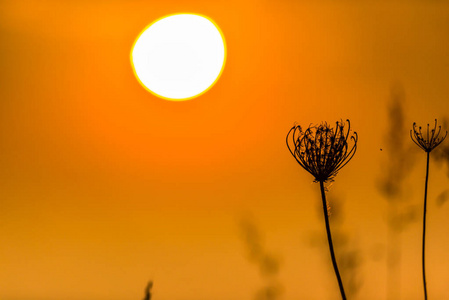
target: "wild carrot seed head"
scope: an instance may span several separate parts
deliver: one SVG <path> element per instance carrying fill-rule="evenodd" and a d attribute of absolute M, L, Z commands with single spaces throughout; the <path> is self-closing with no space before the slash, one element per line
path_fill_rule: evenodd
<path fill-rule="evenodd" d="M 423 150 L 426 152 L 430 152 L 438 146 L 445 139 L 447 135 L 447 130 L 444 137 L 439 137 L 441 130 L 441 126 L 437 126 L 437 119 L 435 119 L 435 125 L 433 129 L 430 129 L 430 125 L 427 123 L 427 131 L 424 137 L 423 135 L 421 126 L 417 127 L 416 122 L 413 123 L 413 128 L 410 132 L 410 135 L 413 142 Z"/>
<path fill-rule="evenodd" d="M 347 121 L 348 125 L 345 129 L 345 122 L 336 122 L 336 126 L 334 129 L 325 122 L 319 125 L 310 125 L 304 132 L 301 126 L 293 126 L 287 134 L 286 142 L 289 150 L 299 164 L 307 171 L 314 176 L 316 182 L 322 182 L 333 181 L 339 170 L 345 166 L 352 158 L 356 152 L 357 146 L 358 136 L 356 132 L 351 132 L 349 119 Z M 348 146 L 351 140 L 353 141 L 353 146 Z"/>

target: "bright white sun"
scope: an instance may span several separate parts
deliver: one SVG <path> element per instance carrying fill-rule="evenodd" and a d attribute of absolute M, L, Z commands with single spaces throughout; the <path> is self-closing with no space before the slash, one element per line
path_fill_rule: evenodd
<path fill-rule="evenodd" d="M 225 63 L 226 53 L 224 38 L 218 26 L 211 20 L 203 16 L 192 14 L 177 14 L 164 17 L 152 23 L 142 31 L 136 40 L 131 51 L 131 63 L 136 76 L 140 83 L 153 94 L 164 99 L 177 101 L 191 99 L 202 94 L 211 88 L 221 75 Z"/>

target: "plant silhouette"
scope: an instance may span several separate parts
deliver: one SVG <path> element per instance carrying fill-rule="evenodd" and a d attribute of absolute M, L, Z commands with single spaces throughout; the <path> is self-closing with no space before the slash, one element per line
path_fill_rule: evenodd
<path fill-rule="evenodd" d="M 335 251 L 338 255 L 336 258 L 339 269 L 344 275 L 342 279 L 345 289 L 346 296 L 351 299 L 357 299 L 359 291 L 363 284 L 363 277 L 360 270 L 364 260 L 362 251 L 358 244 L 358 238 L 345 230 L 343 226 L 345 217 L 343 211 L 343 201 L 332 192 L 332 195 L 328 195 L 327 199 L 332 205 L 330 212 L 330 225 L 332 228 L 332 235 Z M 328 251 L 325 247 L 327 242 L 320 233 L 312 230 L 309 241 L 311 246 L 320 249 L 324 255 L 322 256 L 328 259 Z M 318 213 L 322 213 L 320 205 L 317 205 Z"/>
<path fill-rule="evenodd" d="M 151 295 L 152 297 L 151 290 L 153 286 L 153 281 L 149 281 L 145 290 L 145 298 L 142 300 L 151 300 Z"/>
<path fill-rule="evenodd" d="M 333 181 L 339 170 L 345 166 L 352 158 L 356 152 L 358 137 L 356 132 L 351 134 L 349 119 L 347 129 L 344 122 L 337 122 L 335 129 L 330 127 L 326 122 L 319 125 L 309 127 L 303 131 L 301 127 L 296 125 L 291 128 L 288 133 L 286 139 L 287 146 L 290 152 L 299 164 L 315 178 L 314 182 L 319 182 L 320 186 L 325 224 L 331 258 L 335 274 L 337 278 L 342 299 L 346 299 L 345 292 L 335 257 L 331 233 L 329 223 L 329 217 L 328 204 L 326 200 L 324 183 Z M 348 146 L 351 139 L 353 143 L 352 147 Z"/>
<path fill-rule="evenodd" d="M 426 220 L 427 198 L 428 181 L 429 173 L 429 164 L 430 152 L 443 142 L 447 135 L 447 130 L 444 137 L 439 137 L 441 130 L 441 126 L 437 127 L 437 121 L 435 118 L 435 125 L 433 129 L 430 129 L 430 125 L 427 123 L 427 130 L 425 136 L 423 136 L 421 127 L 417 128 L 416 123 L 413 123 L 413 128 L 410 132 L 410 135 L 413 142 L 423 150 L 427 153 L 426 173 L 425 186 L 424 198 L 423 221 L 422 253 L 422 270 L 424 293 L 424 298 L 427 300 L 427 291 L 425 269 L 425 248 L 426 226 Z"/>

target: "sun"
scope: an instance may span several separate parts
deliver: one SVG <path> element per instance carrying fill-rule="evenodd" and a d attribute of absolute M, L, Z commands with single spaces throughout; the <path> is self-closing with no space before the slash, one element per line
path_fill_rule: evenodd
<path fill-rule="evenodd" d="M 210 18 L 195 14 L 175 14 L 158 19 L 146 27 L 136 39 L 131 50 L 131 64 L 136 77 L 143 87 L 156 96 L 167 100 L 178 101 L 188 100 L 199 96 L 206 92 L 217 82 L 224 68 L 226 57 L 226 48 L 224 36 L 218 26 Z"/>

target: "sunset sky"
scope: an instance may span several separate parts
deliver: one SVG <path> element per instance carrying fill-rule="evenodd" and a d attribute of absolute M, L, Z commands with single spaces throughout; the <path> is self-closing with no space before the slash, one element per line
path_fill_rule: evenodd
<path fill-rule="evenodd" d="M 426 156 L 410 139 L 409 132 L 414 121 L 423 126 L 437 118 L 446 131 L 449 127 L 449 2 L 434 0 L 381 1 L 221 0 L 114 0 L 108 1 L 2 0 L 0 10 L 0 300 L 121 300 L 142 299 L 147 281 L 154 280 L 153 300 L 251 300 L 264 288 L 275 287 L 278 294 L 272 300 L 325 300 L 340 299 L 329 256 L 317 182 L 294 161 L 285 144 L 285 136 L 294 123 L 305 125 L 349 119 L 359 138 L 357 154 L 339 173 L 328 192 L 332 212 L 331 229 L 336 238 L 336 257 L 354 257 L 356 262 L 340 269 L 346 287 L 354 286 L 349 299 L 376 300 L 395 294 L 398 299 L 423 299 L 421 268 L 422 211 Z M 208 16 L 220 27 L 227 44 L 227 58 L 223 73 L 215 85 L 202 96 L 183 102 L 166 101 L 146 91 L 135 78 L 130 61 L 130 50 L 139 33 L 154 20 L 175 13 L 194 13 Z M 427 219 L 427 275 L 429 300 L 449 299 L 449 176 L 448 163 L 431 159 Z M 410 221 L 396 239 L 401 259 L 394 267 L 387 268 L 389 242 L 387 221 L 392 212 L 410 216 Z M 260 260 L 249 253 L 255 245 L 273 261 L 279 272 L 260 272 Z M 399 196 L 389 202 L 379 186 L 386 179 L 401 186 Z M 403 160 L 400 171 L 393 166 Z M 440 147 L 449 147 L 449 137 Z M 401 109 L 391 112 L 395 102 Z M 251 229 L 261 235 L 251 237 Z"/>

